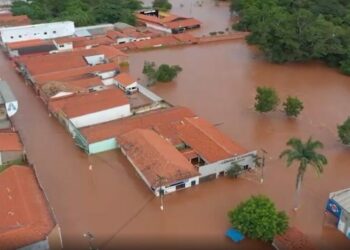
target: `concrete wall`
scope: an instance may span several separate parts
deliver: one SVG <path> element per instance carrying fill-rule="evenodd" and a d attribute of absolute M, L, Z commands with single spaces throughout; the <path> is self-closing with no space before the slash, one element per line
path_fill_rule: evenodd
<path fill-rule="evenodd" d="M 105 55 L 103 54 L 98 55 L 88 56 L 84 57 L 88 64 L 91 65 L 95 65 L 104 63 L 105 59 Z"/>
<path fill-rule="evenodd" d="M 201 175 L 201 177 L 207 176 L 212 174 L 216 174 L 217 175 L 217 177 L 220 172 L 225 171 L 225 172 L 231 167 L 233 163 L 236 163 L 242 166 L 248 165 L 249 168 L 253 168 L 255 165 L 254 160 L 257 153 L 256 151 L 253 151 L 246 154 L 234 157 L 233 157 L 223 160 L 210 164 L 199 167 L 199 171 Z"/>
<path fill-rule="evenodd" d="M 146 23 L 146 27 L 152 28 L 158 30 L 169 33 L 172 33 L 172 30 L 168 28 L 166 28 L 162 26 L 149 23 Z"/>
<path fill-rule="evenodd" d="M 116 149 L 119 147 L 118 142 L 117 144 L 116 138 L 110 138 L 105 140 L 89 144 L 88 148 L 89 154 L 95 154 L 111 150 Z"/>
<path fill-rule="evenodd" d="M 0 29 L 2 43 L 12 42 L 23 41 L 37 39 L 51 39 L 60 37 L 69 36 L 73 35 L 75 31 L 74 23 L 70 21 L 64 22 L 47 23 L 43 24 L 31 25 L 4 28 Z"/>
<path fill-rule="evenodd" d="M 177 185 L 174 184 L 178 184 L 185 183 L 185 187 L 180 189 L 180 190 L 191 187 L 191 182 L 193 181 L 196 183 L 193 185 L 198 185 L 199 183 L 199 176 L 191 178 L 178 181 L 172 185 L 172 184 L 166 186 L 162 186 L 163 191 L 164 189 L 164 194 L 168 194 L 177 191 L 176 188 Z M 154 193 L 156 196 L 160 196 L 159 195 L 160 188 L 159 188 L 155 190 Z"/>
<path fill-rule="evenodd" d="M 71 118 L 70 120 L 76 128 L 79 128 L 97 124 L 114 120 L 131 115 L 130 106 L 130 104 L 126 104 L 121 106 L 120 106 L 89 114 L 77 117 Z"/>
<path fill-rule="evenodd" d="M 112 70 L 114 71 L 110 71 L 99 73 L 96 74 L 103 79 L 106 79 L 114 77 L 116 74 L 116 70 Z"/>
<path fill-rule="evenodd" d="M 3 151 L 1 152 L 0 153 L 0 165 L 5 164 L 12 161 L 19 160 L 23 159 L 23 152 L 21 151 Z"/>

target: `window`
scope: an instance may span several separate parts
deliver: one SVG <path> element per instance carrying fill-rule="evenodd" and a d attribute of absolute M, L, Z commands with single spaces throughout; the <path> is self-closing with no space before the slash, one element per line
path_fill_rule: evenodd
<path fill-rule="evenodd" d="M 61 48 L 63 48 L 65 46 L 62 44 L 58 46 Z"/>
<path fill-rule="evenodd" d="M 15 37 L 12 36 L 9 38 L 13 39 Z"/>
<path fill-rule="evenodd" d="M 22 35 L 17 36 L 20 38 L 22 38 Z"/>
<path fill-rule="evenodd" d="M 56 34 L 56 31 L 53 31 L 53 34 Z"/>
<path fill-rule="evenodd" d="M 44 32 L 44 35 L 47 35 L 47 32 Z"/>

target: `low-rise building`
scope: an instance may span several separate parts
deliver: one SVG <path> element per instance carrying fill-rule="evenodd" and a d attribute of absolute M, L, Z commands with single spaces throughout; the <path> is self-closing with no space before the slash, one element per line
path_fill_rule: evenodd
<path fill-rule="evenodd" d="M 137 129 L 122 135 L 118 139 L 123 153 L 134 167 L 143 180 L 152 191 L 158 196 L 161 188 L 163 190 L 167 193 L 175 191 L 179 189 L 190 187 L 198 184 L 198 179 L 199 173 L 191 163 L 174 147 L 170 143 L 153 131 L 149 129 Z"/>
<path fill-rule="evenodd" d="M 62 98 L 49 102 L 49 109 L 69 130 L 74 136 L 76 128 L 80 128 L 110 121 L 126 117 L 131 115 L 130 105 L 123 91 L 114 87 L 108 89 L 95 92 Z"/>
<path fill-rule="evenodd" d="M 54 228 L 55 224 L 52 212 L 48 205 L 47 201 L 39 185 L 34 172 L 32 168 L 25 166 L 11 166 L 0 173 L 0 198 L 1 202 L 0 211 L 1 222 L 0 239 L 0 249 L 50 249 L 48 237 L 54 237 Z"/>
<path fill-rule="evenodd" d="M 132 93 L 138 90 L 138 84 L 136 79 L 128 73 L 120 73 L 114 78 L 115 80 L 116 85 L 125 92 L 130 93 Z"/>
<path fill-rule="evenodd" d="M 75 30 L 74 22 L 70 21 L 66 21 L 62 22 L 58 22 L 29 25 L 22 26 L 1 28 L 0 31 L 0 36 L 2 43 L 6 43 L 31 40 L 38 39 L 52 39 L 60 37 L 71 36 L 74 34 Z"/>
<path fill-rule="evenodd" d="M 38 53 L 43 54 L 48 54 L 52 51 L 55 51 L 57 48 L 55 44 L 50 40 L 35 39 L 33 40 L 23 41 L 7 43 L 6 46 L 7 52 L 10 57 L 16 57 L 25 55 L 38 54 Z"/>
<path fill-rule="evenodd" d="M 143 10 L 136 14 L 137 22 L 142 25 L 145 25 L 146 27 L 162 31 L 168 33 L 172 33 L 174 34 L 181 33 L 187 30 L 193 29 L 200 28 L 201 22 L 196 19 L 183 17 L 167 13 L 160 12 L 157 10 Z"/>
<path fill-rule="evenodd" d="M 21 162 L 23 159 L 24 149 L 23 151 L 23 146 L 17 133 L 15 132 L 8 132 L 4 133 L 0 132 L 0 165 L 7 165 L 16 162 Z"/>

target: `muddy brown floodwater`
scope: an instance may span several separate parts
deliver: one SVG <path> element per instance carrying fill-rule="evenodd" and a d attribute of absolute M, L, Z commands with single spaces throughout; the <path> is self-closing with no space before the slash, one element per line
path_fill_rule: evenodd
<path fill-rule="evenodd" d="M 23 139 L 30 161 L 34 163 L 39 180 L 52 206 L 62 230 L 65 249 L 88 248 L 88 242 L 81 236 L 89 230 L 96 238 L 93 243 L 101 249 L 122 249 L 128 246 L 148 246 L 152 249 L 165 244 L 192 249 L 197 246 L 203 249 L 270 249 L 268 245 L 248 240 L 236 246 L 223 235 L 229 226 L 226 212 L 253 194 L 264 194 L 269 196 L 279 208 L 287 211 L 290 217 L 290 223 L 305 233 L 322 249 L 350 248 L 350 242 L 336 229 L 323 226 L 323 211 L 329 192 L 350 187 L 350 151 L 339 143 L 336 133 L 336 125 L 350 116 L 350 78 L 321 64 L 273 65 L 264 61 L 253 48 L 247 46 L 243 41 L 187 47 L 159 50 L 130 54 L 131 72 L 142 79 L 141 71 L 144 60 L 181 65 L 184 69 L 174 83 L 157 85 L 151 89 L 172 103 L 190 107 L 199 115 L 218 125 L 221 130 L 248 149 L 265 149 L 268 153 L 264 184 L 259 184 L 259 176 L 245 176 L 236 180 L 221 178 L 165 197 L 165 211 L 160 211 L 159 204 L 127 161 L 117 150 L 88 157 L 75 146 L 73 140 L 55 119 L 49 117 L 46 109 L 40 100 L 15 72 L 5 56 L 0 54 L 0 76 L 9 82 L 19 101 L 20 108 L 13 120 Z M 297 213 L 292 212 L 296 167 L 287 169 L 278 156 L 285 147 L 286 142 L 292 135 L 305 139 L 312 136 L 326 144 L 323 152 L 328 158 L 329 164 L 321 178 L 311 171 L 307 173 L 303 184 L 302 205 Z M 289 95 L 296 95 L 304 101 L 305 109 L 297 120 L 289 120 L 279 111 L 265 115 L 259 115 L 253 111 L 255 88 L 260 85 L 274 86 L 282 99 Z M 205 31 L 226 26 L 229 21 L 227 5 L 216 7 L 210 1 L 203 1 L 203 7 L 193 7 L 194 16 L 206 22 Z M 186 11 L 185 8 L 176 7 L 181 1 L 174 1 L 175 10 Z M 90 172 L 89 164 L 93 166 Z"/>

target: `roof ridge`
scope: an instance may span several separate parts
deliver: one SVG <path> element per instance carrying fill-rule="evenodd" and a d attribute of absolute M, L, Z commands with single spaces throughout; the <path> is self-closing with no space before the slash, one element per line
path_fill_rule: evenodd
<path fill-rule="evenodd" d="M 204 130 L 197 125 L 190 121 L 190 119 L 192 120 L 196 119 L 200 119 L 205 120 L 197 116 L 195 117 L 188 117 L 190 118 L 186 117 L 185 119 L 193 126 L 194 126 L 205 135 L 212 141 L 221 148 L 227 153 L 231 155 L 232 154 L 231 151 L 224 146 L 216 140 L 211 137 L 213 136 L 208 135 Z M 208 123 L 210 126 L 214 126 L 212 124 Z"/>

